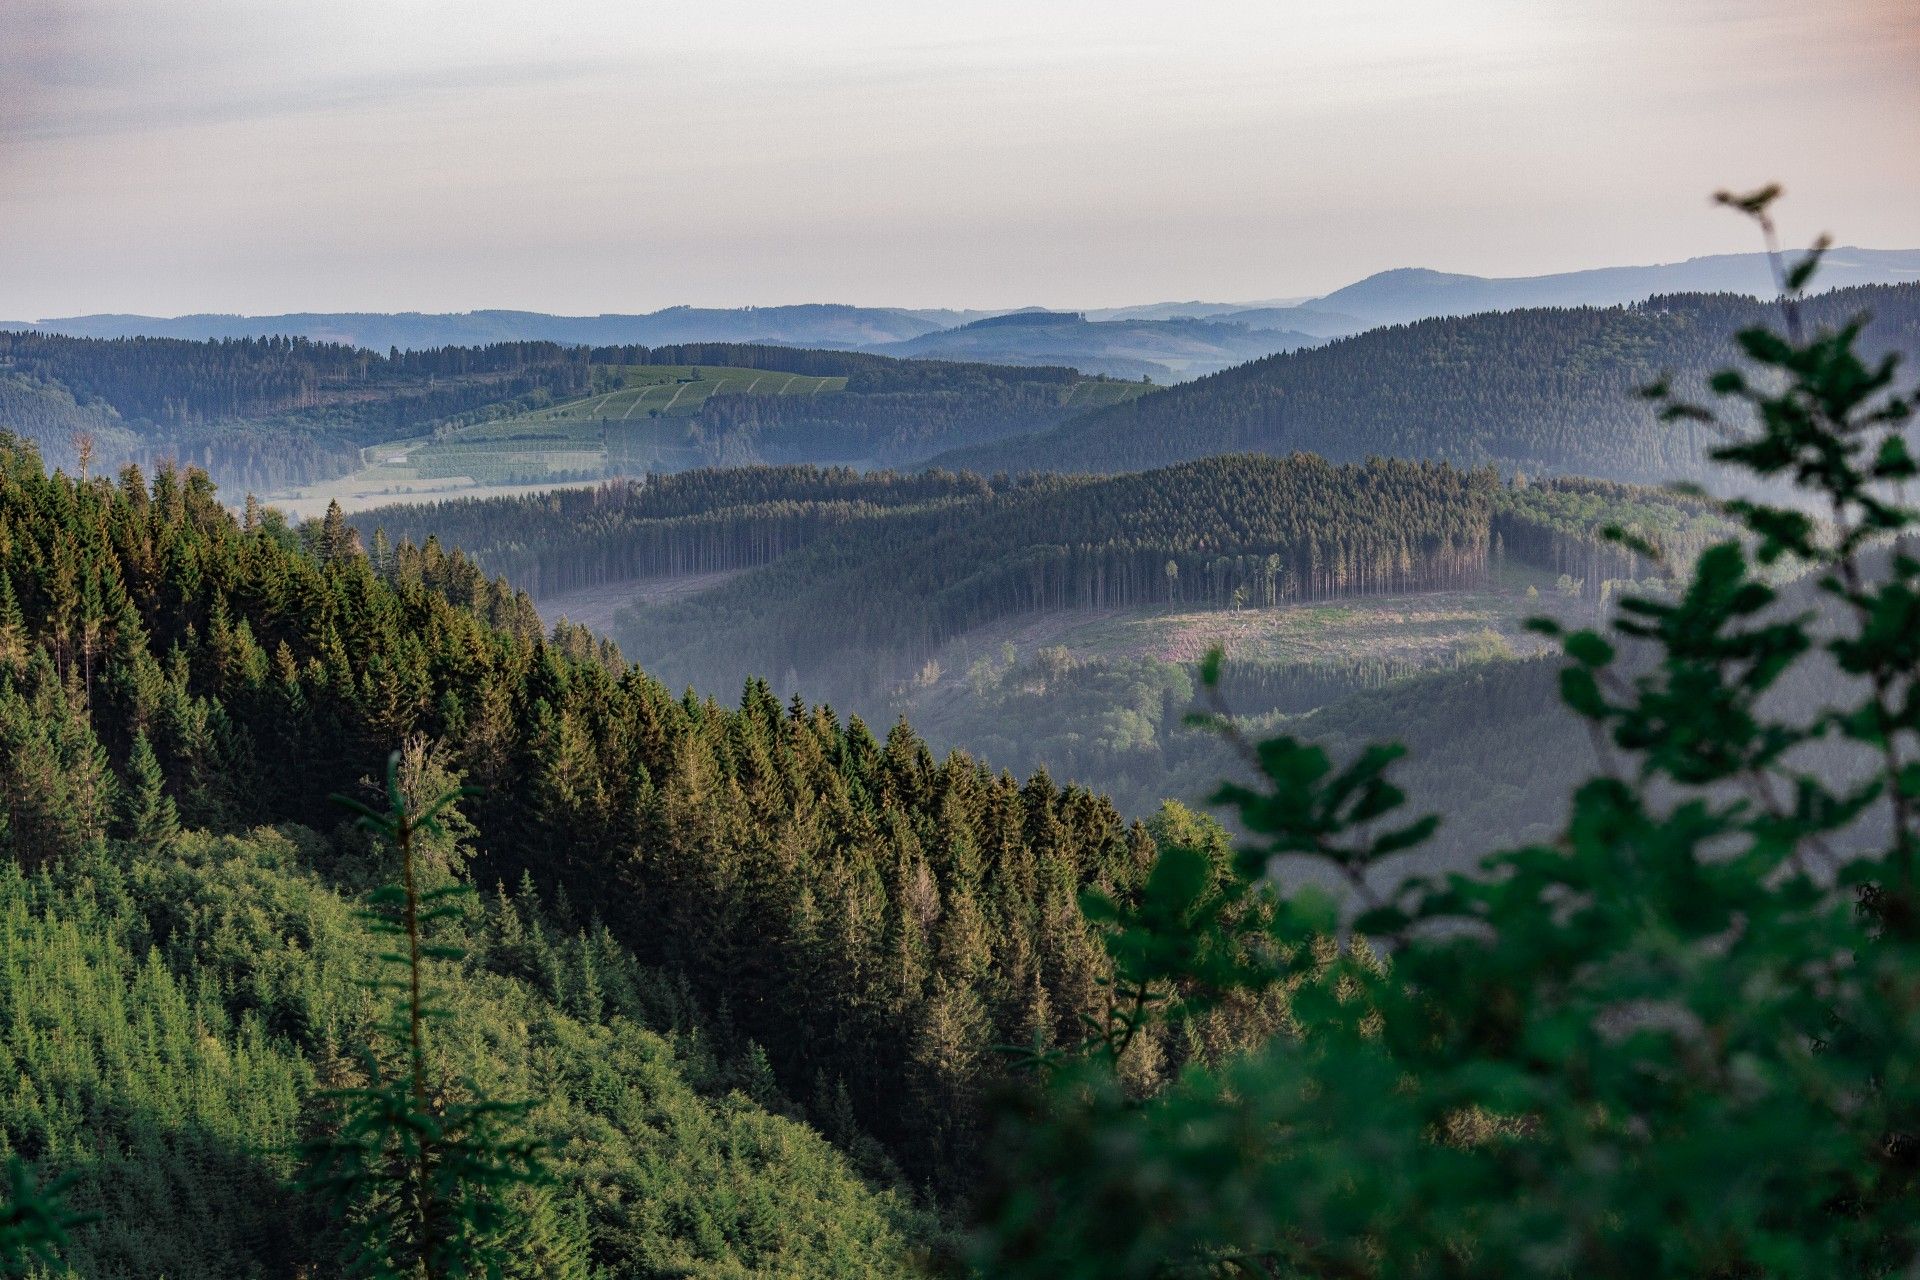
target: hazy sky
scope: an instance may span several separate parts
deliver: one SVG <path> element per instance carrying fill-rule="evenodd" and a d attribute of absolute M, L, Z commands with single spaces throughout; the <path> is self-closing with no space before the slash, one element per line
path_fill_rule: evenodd
<path fill-rule="evenodd" d="M 1250 299 L 1316 293 L 1393 265 L 1519 275 L 1751 248 L 1746 229 L 1705 201 L 1713 186 L 1787 182 L 1789 229 L 1876 247 L 1920 247 L 1920 0 L 874 0 L 715 0 L 673 5 L 626 0 L 0 0 L 0 320 L 100 311 L 448 310 L 508 306 L 575 313 L 806 301 L 990 307 L 1111 305 L 1173 298 Z"/>

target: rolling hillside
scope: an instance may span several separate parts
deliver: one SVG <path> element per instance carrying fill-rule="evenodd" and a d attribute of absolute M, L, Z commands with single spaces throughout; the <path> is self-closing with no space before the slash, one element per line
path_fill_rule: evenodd
<path fill-rule="evenodd" d="M 328 504 L 492 486 L 541 484 L 723 464 L 798 462 L 886 467 L 918 463 L 937 452 L 1055 426 L 1078 413 L 1142 395 L 1142 383 L 1087 377 L 1065 367 L 899 360 L 875 354 L 734 343 L 580 347 L 522 342 L 381 354 L 347 346 L 290 339 L 79 338 L 0 332 L 0 427 L 32 441 L 59 467 L 76 466 L 75 436 L 91 436 L 95 471 L 174 460 L 200 466 L 236 501 L 248 491 L 316 513 Z"/>
<path fill-rule="evenodd" d="M 814 396 L 845 391 L 846 378 L 763 370 L 651 364 L 597 367 L 597 382 L 607 389 L 536 411 L 452 431 L 426 445 L 390 460 L 387 466 L 410 466 L 418 477 L 431 480 L 465 476 L 479 483 L 505 479 L 521 481 L 683 469 L 703 462 L 702 436 L 687 425 L 715 395 Z"/>
<path fill-rule="evenodd" d="M 1777 288 L 1770 263 L 1762 253 L 1710 255 L 1670 264 L 1612 267 L 1528 277 L 1493 278 L 1413 268 L 1382 271 L 1308 303 L 1302 308 L 1351 314 L 1366 327 L 1402 323 L 1438 316 L 1539 307 L 1611 306 L 1638 302 L 1663 294 L 1733 292 L 1758 298 L 1771 297 Z M 1825 288 L 1920 282 L 1920 250 L 1878 250 L 1836 246 L 1823 260 L 1820 277 Z M 1286 309 L 1279 309 L 1277 319 L 1284 324 Z"/>
<path fill-rule="evenodd" d="M 831 529 L 761 566 L 672 605 L 634 608 L 616 622 L 613 634 L 628 655 L 674 684 L 727 688 L 750 670 L 778 676 L 777 688 L 805 687 L 870 708 L 877 694 L 911 677 L 950 640 L 1007 618 L 1088 610 L 1227 609 L 1385 592 L 1430 590 L 1480 581 L 1492 545 L 1492 477 L 1428 464 L 1382 461 L 1343 468 L 1305 455 L 1293 458 L 1221 457 L 1152 473 L 1108 478 L 1047 477 L 983 488 L 973 499 L 901 506 Z"/>
<path fill-rule="evenodd" d="M 421 498 L 486 487 L 550 484 L 723 465 L 798 464 L 888 467 L 917 464 L 945 447 L 1025 432 L 1149 392 L 1146 384 L 1084 377 L 1067 368 L 899 360 L 877 355 L 729 344 L 702 344 L 659 348 L 601 348 L 583 352 L 591 364 L 590 393 L 531 411 L 437 430 L 432 436 L 373 449 L 367 466 L 333 485 L 273 497 L 311 515 L 335 498 L 363 507 L 391 498 Z"/>
<path fill-rule="evenodd" d="M 1077 313 L 1023 312 L 979 320 L 962 326 L 872 348 L 892 355 L 947 359 L 983 360 L 997 363 L 1066 365 L 1086 373 L 1133 379 L 1149 377 L 1158 382 L 1180 381 L 1220 370 L 1268 354 L 1318 343 L 1313 333 L 1196 318 L 1090 320 Z"/>
<path fill-rule="evenodd" d="M 1270 357 L 1133 403 L 1083 415 L 1050 432 L 941 455 L 937 464 L 971 470 L 1107 472 L 1144 469 L 1222 453 L 1253 451 L 1282 455 L 1306 449 L 1340 461 L 1376 455 L 1445 460 L 1465 467 L 1492 464 L 1510 472 L 1579 474 L 1653 483 L 1699 474 L 1702 442 L 1684 428 L 1661 425 L 1636 390 L 1668 371 L 1688 386 L 1731 359 L 1734 330 L 1774 318 L 1772 305 L 1726 294 L 1665 297 L 1629 307 L 1526 310 L 1430 320 L 1372 331 L 1320 347 Z M 1815 323 L 1838 323 L 1864 312 L 1874 315 L 1864 340 L 1869 349 L 1920 352 L 1920 284 L 1839 290 L 1812 298 L 1806 310 Z"/>
<path fill-rule="evenodd" d="M 81 429 L 95 436 L 97 469 L 174 459 L 200 466 L 225 488 L 263 490 L 340 475 L 359 465 L 361 447 L 449 422 L 512 412 L 588 391 L 590 367 L 585 355 L 548 344 L 513 344 L 384 355 L 340 345 L 285 339 L 190 341 L 175 339 L 79 339 L 38 333 L 0 332 L 0 428 L 32 440 L 63 466 L 75 462 L 71 434 Z"/>
<path fill-rule="evenodd" d="M 964 322 L 983 313 L 811 304 L 723 309 L 682 306 L 633 315 L 565 316 L 515 310 L 486 310 L 462 313 L 295 313 L 255 316 L 199 314 L 167 318 L 124 314 L 85 315 L 49 319 L 32 326 L 45 332 L 86 337 L 170 337 L 196 340 L 286 336 L 380 350 L 413 350 L 535 340 L 570 345 L 662 345 L 689 342 L 777 343 L 797 346 L 850 348 L 898 340 Z"/>

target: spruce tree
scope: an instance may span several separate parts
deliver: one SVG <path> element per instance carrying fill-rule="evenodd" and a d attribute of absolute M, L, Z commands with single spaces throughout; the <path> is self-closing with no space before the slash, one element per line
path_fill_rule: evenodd
<path fill-rule="evenodd" d="M 126 839 L 145 851 L 164 855 L 172 850 L 179 834 L 178 812 L 173 799 L 167 794 L 161 766 L 146 734 L 142 732 L 136 735 L 128 763 L 127 780 L 122 797 L 122 827 Z"/>

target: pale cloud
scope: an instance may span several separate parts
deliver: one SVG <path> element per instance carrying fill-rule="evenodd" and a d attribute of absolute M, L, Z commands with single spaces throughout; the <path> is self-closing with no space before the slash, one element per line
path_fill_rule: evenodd
<path fill-rule="evenodd" d="M 813 299 L 924 305 L 1100 305 L 1168 296 L 1242 298 L 1309 293 L 1391 265 L 1518 273 L 1745 248 L 1742 229 L 1705 205 L 1709 188 L 1781 177 L 1794 189 L 1793 218 L 1864 244 L 1920 245 L 1920 21 L 1915 0 L 1847 0 L 1820 8 L 1781 0 L 1205 0 L 1198 3 L 837 0 L 720 0 L 692 7 L 605 0 L 245 0 L 0 0 L 0 319 L 97 310 L 436 309 L 511 305 L 572 312 Z"/>

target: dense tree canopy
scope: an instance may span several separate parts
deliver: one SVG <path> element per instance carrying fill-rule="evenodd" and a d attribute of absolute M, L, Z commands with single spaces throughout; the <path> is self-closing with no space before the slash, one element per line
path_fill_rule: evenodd
<path fill-rule="evenodd" d="M 1187 607 L 1224 609 L 1478 585 L 1498 555 L 1556 571 L 1577 570 L 1590 597 L 1610 579 L 1659 575 L 1600 537 L 1608 523 L 1634 524 L 1656 541 L 1669 541 L 1677 562 L 1719 525 L 1707 504 L 1643 489 L 1567 482 L 1519 488 L 1504 486 L 1489 472 L 1464 472 L 1442 464 L 1379 460 L 1339 466 L 1306 454 L 1282 459 L 1243 454 L 1115 478 L 1045 476 L 979 485 L 973 497 L 884 509 L 834 527 L 761 568 L 675 604 L 639 607 L 624 614 L 615 634 L 629 655 L 677 682 L 729 683 L 742 672 L 792 672 L 787 681 L 838 698 L 856 697 L 908 677 L 949 639 L 1010 615 L 1075 609 Z M 528 543 L 560 550 L 575 537 L 565 516 L 543 515 Z M 758 511 L 738 517 L 742 535 L 762 539 Z M 815 481 L 793 473 L 797 497 Z M 476 506 L 467 519 L 486 511 L 531 511 Z"/>
<path fill-rule="evenodd" d="M 1213 454 L 1253 450 L 1282 455 L 1305 449 L 1344 461 L 1375 454 L 1445 460 L 1461 466 L 1495 465 L 1506 471 L 1566 473 L 1656 483 L 1703 475 L 1700 464 L 1710 440 L 1682 424 L 1664 425 L 1634 392 L 1666 373 L 1694 385 L 1732 356 L 1734 330 L 1764 318 L 1766 304 L 1738 295 L 1677 295 L 1616 308 L 1538 309 L 1440 318 L 1377 329 L 1316 348 L 1269 357 L 1144 399 L 1093 412 L 1030 440 L 1011 440 L 938 458 L 945 465 L 987 471 L 1109 471 L 1150 468 Z M 1875 317 L 1864 338 L 1869 350 L 1920 352 L 1920 284 L 1847 288 L 1808 300 L 1809 315 L 1830 323 L 1866 311 Z"/>
<path fill-rule="evenodd" d="M 504 576 L 536 597 L 633 579 L 719 572 L 765 564 L 843 525 L 904 508 L 977 500 L 993 490 L 980 478 L 932 471 L 913 475 L 793 466 L 684 472 L 522 497 L 467 499 L 373 508 L 350 518 L 365 540 L 382 532 L 390 542 L 455 546 L 488 572 Z"/>
<path fill-rule="evenodd" d="M 736 711 L 673 693 L 573 629 L 544 637 L 529 602 L 437 545 L 367 554 L 338 514 L 298 535 L 265 511 L 235 519 L 199 473 L 77 481 L 47 475 L 30 449 L 9 441 L 0 456 L 0 847 L 27 868 L 53 864 L 119 829 L 240 831 L 262 822 L 332 825 L 328 792 L 350 790 L 390 744 L 419 734 L 488 795 L 470 805 L 480 883 L 535 881 L 584 905 L 642 964 L 664 968 L 731 1043 L 760 1045 L 774 1081 L 826 1132 L 866 1138 L 917 1185 L 960 1178 L 975 1154 L 975 1099 L 1000 1070 L 992 1045 L 1068 1036 L 1098 999 L 1095 951 L 1073 903 L 1084 884 L 1125 885 L 1152 853 L 1149 836 L 1124 824 L 1108 802 L 1037 775 L 1023 783 L 957 755 L 938 762 L 904 725 L 882 738 L 822 707 L 779 703 L 755 680 Z M 156 811 L 155 767 L 175 818 Z M 1190 1050 L 1169 1039 L 1169 1063 Z"/>

